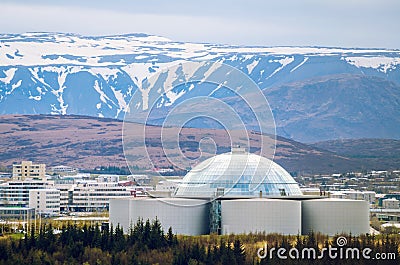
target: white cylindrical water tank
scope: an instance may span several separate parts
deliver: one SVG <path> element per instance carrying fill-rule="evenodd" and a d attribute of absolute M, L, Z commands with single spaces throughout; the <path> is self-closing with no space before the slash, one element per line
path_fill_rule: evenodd
<path fill-rule="evenodd" d="M 367 201 L 362 200 L 358 200 L 336 199 L 329 198 L 325 199 L 315 199 L 302 201 L 302 234 L 306 234 L 312 231 L 330 235 L 341 234 L 341 233 L 357 235 L 369 233 L 369 205 Z"/>
<path fill-rule="evenodd" d="M 221 218 L 222 234 L 242 234 L 262 232 L 269 233 L 291 234 L 293 235 L 301 233 L 301 202 L 293 200 L 267 199 L 265 198 L 257 198 L 253 199 L 246 199 L 224 200 L 221 203 Z"/>
<path fill-rule="evenodd" d="M 110 223 L 115 227 L 118 223 L 123 227 L 125 232 L 127 232 L 131 226 L 135 225 L 139 218 L 146 222 L 147 218 L 151 221 L 157 218 L 166 232 L 170 226 L 175 234 L 194 235 L 209 234 L 209 204 L 206 200 L 175 198 L 147 198 L 114 199 L 110 200 Z"/>

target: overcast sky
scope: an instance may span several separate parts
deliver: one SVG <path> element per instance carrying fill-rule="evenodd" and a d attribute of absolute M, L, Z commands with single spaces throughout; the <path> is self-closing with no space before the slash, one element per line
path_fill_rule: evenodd
<path fill-rule="evenodd" d="M 311 46 L 368 47 L 400 48 L 400 0 L 279 0 L 275 1 L 261 0 L 145 0 L 141 1 L 131 0 L 27 0 L 0 0 L 0 33 L 17 33 L 37 31 L 66 32 L 88 35 L 109 35 L 140 32 L 162 36 L 178 41 L 249 45 L 275 46 L 279 45 L 292 46 L 302 45 Z"/>

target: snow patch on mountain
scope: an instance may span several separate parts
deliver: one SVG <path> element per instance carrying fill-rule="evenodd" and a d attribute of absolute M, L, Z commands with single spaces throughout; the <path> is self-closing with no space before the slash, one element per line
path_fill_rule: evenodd
<path fill-rule="evenodd" d="M 94 88 L 98 93 L 100 97 L 100 99 L 103 103 L 107 104 L 107 101 L 110 101 L 109 97 L 107 96 L 101 88 L 99 82 L 96 80 L 94 84 Z M 111 107 L 109 104 L 108 106 L 111 108 Z"/>
<path fill-rule="evenodd" d="M 6 77 L 0 78 L 0 81 L 6 84 L 10 84 L 11 81 L 14 77 L 15 73 L 17 70 L 17 68 L 12 68 L 8 69 L 3 71 L 3 72 L 5 76 Z"/>
<path fill-rule="evenodd" d="M 248 73 L 249 74 L 251 74 L 255 67 L 258 65 L 259 61 L 260 60 L 253 60 L 251 63 L 246 66 Z M 251 56 L 250 58 L 252 58 Z"/>
<path fill-rule="evenodd" d="M 305 57 L 301 63 L 293 68 L 293 69 L 290 70 L 290 72 L 292 72 L 296 70 L 302 66 L 303 64 L 307 62 L 309 58 L 307 57 Z"/>
<path fill-rule="evenodd" d="M 104 80 L 108 80 L 111 78 L 116 78 L 117 76 L 120 72 L 120 70 L 115 68 L 101 67 L 93 67 L 88 70 L 88 72 L 93 74 L 94 75 L 100 75 Z"/>
<path fill-rule="evenodd" d="M 117 88 L 111 87 L 112 91 L 113 91 L 114 95 L 116 98 L 117 99 L 119 108 L 118 107 L 117 112 L 114 118 L 118 118 L 119 115 L 122 111 L 122 113 L 129 112 L 129 105 L 128 107 L 129 100 L 128 103 L 125 99 L 124 95 L 121 91 L 116 89 Z"/>
<path fill-rule="evenodd" d="M 266 79 L 268 79 L 270 78 L 280 71 L 286 66 L 294 61 L 294 57 L 286 57 L 282 59 L 270 60 L 269 59 L 269 63 L 276 63 L 276 62 L 281 64 L 282 65 L 273 71 Z"/>
<path fill-rule="evenodd" d="M 361 67 L 368 68 L 373 68 L 378 70 L 379 71 L 386 73 L 391 70 L 395 69 L 398 67 L 396 66 L 400 64 L 400 57 L 395 57 L 375 56 L 369 56 L 365 57 L 342 57 L 342 60 L 344 60 L 350 64 L 351 64 L 359 68 Z"/>

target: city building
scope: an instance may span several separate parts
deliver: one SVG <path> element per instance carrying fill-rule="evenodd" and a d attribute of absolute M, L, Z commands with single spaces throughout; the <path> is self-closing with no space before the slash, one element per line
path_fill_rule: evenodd
<path fill-rule="evenodd" d="M 45 177 L 46 172 L 46 168 L 45 164 L 33 164 L 32 161 L 22 161 L 21 164 L 14 164 L 13 167 L 13 180 L 22 180 L 30 179 L 45 180 L 46 176 Z"/>
<path fill-rule="evenodd" d="M 305 235 L 311 231 L 332 235 L 339 233 L 350 233 L 354 235 L 369 233 L 369 203 L 363 200 L 334 199 L 321 195 L 303 195 L 298 184 L 287 171 L 271 160 L 254 154 L 247 153 L 243 148 L 233 148 L 231 152 L 215 156 L 200 163 L 191 170 L 183 179 L 173 194 L 162 197 L 157 194 L 143 198 L 118 198 L 110 200 L 110 223 L 114 226 L 121 225 L 126 233 L 138 219 L 149 220 L 158 219 L 165 230 L 171 227 L 176 234 L 196 235 L 212 233 L 225 234 L 235 234 L 265 232 L 296 235 L 300 233 Z M 324 226 L 322 222 L 327 222 L 330 226 Z"/>
<path fill-rule="evenodd" d="M 104 211 L 109 209 L 109 200 L 113 198 L 123 197 L 132 195 L 129 191 L 127 191 L 126 187 L 121 186 L 114 182 L 82 182 L 84 183 L 79 183 L 73 186 L 70 201 L 71 199 L 72 203 L 68 205 L 70 211 L 85 212 Z"/>
<path fill-rule="evenodd" d="M 54 166 L 50 168 L 50 171 L 54 173 L 67 174 L 76 174 L 78 169 L 74 168 L 68 166 L 60 165 L 58 166 Z"/>
<path fill-rule="evenodd" d="M 390 209 L 400 209 L 399 200 L 398 200 L 394 198 L 387 198 L 389 199 L 384 199 L 382 202 L 382 204 L 383 208 Z"/>
<path fill-rule="evenodd" d="M 48 183 L 42 181 L 34 180 L 28 181 L 11 181 L 4 183 L 0 185 L 0 206 L 15 207 L 29 207 L 29 194 L 30 190 L 43 189 L 48 188 Z"/>
<path fill-rule="evenodd" d="M 0 219 L 7 220 L 15 220 L 26 221 L 30 219 L 33 219 L 35 215 L 35 210 L 34 208 L 22 207 L 0 207 Z"/>
<path fill-rule="evenodd" d="M 330 191 L 329 193 L 329 197 L 332 198 L 337 198 L 355 200 L 364 200 L 368 202 L 370 203 L 368 204 L 375 204 L 376 197 L 376 193 L 373 191 L 367 191 L 347 190 L 342 190 L 340 191 Z"/>
<path fill-rule="evenodd" d="M 128 181 L 132 181 L 135 182 L 140 185 L 149 185 L 151 180 L 149 176 L 145 175 L 128 175 L 127 178 Z"/>
<path fill-rule="evenodd" d="M 38 214 L 44 215 L 48 215 L 52 216 L 60 214 L 60 192 L 58 189 L 50 188 L 44 189 L 33 189 L 29 191 L 29 207 L 35 209 Z"/>
<path fill-rule="evenodd" d="M 383 202 L 386 198 L 387 199 L 393 198 L 400 201 L 400 193 L 398 192 L 396 193 L 392 193 L 379 196 L 378 203 L 378 205 L 382 207 L 383 206 Z"/>

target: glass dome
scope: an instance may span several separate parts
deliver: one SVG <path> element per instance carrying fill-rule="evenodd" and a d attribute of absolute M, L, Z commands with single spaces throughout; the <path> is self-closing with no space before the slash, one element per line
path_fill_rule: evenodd
<path fill-rule="evenodd" d="M 210 198 L 223 196 L 242 197 L 249 197 L 268 196 L 272 197 L 281 196 L 296 196 L 303 195 L 297 183 L 286 170 L 274 162 L 266 158 L 245 152 L 243 148 L 234 148 L 231 152 L 218 155 L 208 159 L 202 162 L 191 170 L 184 178 L 182 182 L 175 191 L 175 197 L 203 197 Z"/>

